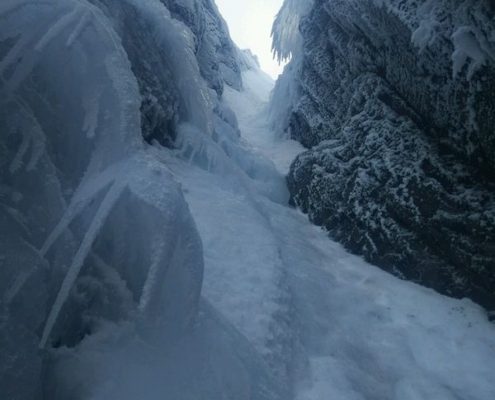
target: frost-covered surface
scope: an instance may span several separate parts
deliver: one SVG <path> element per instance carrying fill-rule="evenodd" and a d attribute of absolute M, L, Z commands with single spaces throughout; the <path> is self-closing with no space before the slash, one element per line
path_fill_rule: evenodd
<path fill-rule="evenodd" d="M 346 253 L 297 211 L 287 207 L 289 194 L 284 180 L 291 160 L 303 149 L 296 141 L 280 141 L 269 124 L 266 106 L 274 82 L 260 72 L 252 55 L 217 44 L 230 43 L 221 20 L 210 1 L 107 0 L 90 2 L 83 0 L 5 0 L 0 6 L 0 267 L 0 397 L 17 400 L 137 400 L 270 400 L 343 398 L 411 399 L 424 398 L 491 400 L 495 395 L 492 377 L 495 357 L 494 329 L 483 310 L 469 301 L 456 301 L 397 279 Z M 227 58 L 243 70 L 244 91 L 239 91 L 239 76 Z M 200 53 L 205 40 L 211 45 L 206 53 Z"/>
<path fill-rule="evenodd" d="M 230 151 L 236 154 L 246 153 L 240 146 L 235 115 L 218 101 L 225 83 L 239 89 L 241 85 L 239 57 L 213 2 L 207 1 L 111 0 L 99 1 L 71 0 L 57 1 L 14 0 L 0 4 L 0 232 L 0 397 L 12 399 L 52 399 L 123 398 L 119 391 L 134 399 L 133 390 L 141 386 L 144 398 L 156 398 L 167 387 L 169 398 L 196 398 L 197 393 L 209 393 L 211 398 L 234 397 L 239 390 L 264 399 L 271 390 L 263 362 L 250 345 L 205 302 L 198 314 L 203 272 L 203 247 L 180 186 L 167 167 L 143 140 L 177 148 L 177 153 L 201 155 L 206 146 L 215 150 L 218 161 Z M 152 375 L 148 394 L 139 379 L 162 362 L 164 369 L 179 368 L 184 379 L 173 387 L 172 380 Z M 180 347 L 195 347 L 199 355 L 173 353 Z M 248 171 L 253 161 L 247 153 L 241 167 Z M 218 377 L 218 383 L 204 377 L 207 371 Z M 272 189 L 260 178 L 260 184 L 267 193 Z M 275 167 L 265 168 L 265 175 L 275 174 Z M 154 348 L 159 364 L 150 361 Z M 126 379 L 131 387 L 113 384 Z M 130 367 L 126 372 L 114 367 L 120 364 Z M 127 379 L 134 370 L 137 380 Z M 186 123 L 190 131 L 177 129 Z"/>
<path fill-rule="evenodd" d="M 399 276 L 419 282 L 448 294 L 461 297 L 468 296 L 492 310 L 495 306 L 495 187 L 493 181 L 495 174 L 495 58 L 495 11 L 490 1 L 477 1 L 319 0 L 302 20 L 298 30 L 303 39 L 302 45 L 283 38 L 294 37 L 275 24 L 274 48 L 282 58 L 290 51 L 294 58 L 277 84 L 272 103 L 272 119 L 275 127 L 312 149 L 295 160 L 289 177 L 289 187 L 293 201 L 348 248 Z M 285 6 L 299 16 L 299 10 L 288 0 Z"/>

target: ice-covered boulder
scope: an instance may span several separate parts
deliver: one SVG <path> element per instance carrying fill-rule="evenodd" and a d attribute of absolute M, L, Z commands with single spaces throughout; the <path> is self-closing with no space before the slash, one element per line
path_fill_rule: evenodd
<path fill-rule="evenodd" d="M 495 127 L 495 11 L 490 1 L 468 1 L 330 0 L 316 0 L 310 10 L 304 10 L 297 0 L 287 0 L 274 26 L 274 51 L 282 58 L 293 57 L 274 93 L 272 111 L 277 127 L 310 148 L 294 162 L 288 180 L 293 202 L 307 212 L 313 221 L 326 227 L 331 235 L 352 250 L 389 271 L 454 296 L 467 296 L 489 308 L 495 308 Z M 290 31 L 284 21 L 301 21 Z"/>
<path fill-rule="evenodd" d="M 247 391 L 257 392 L 266 383 L 256 383 L 266 372 L 246 344 L 242 354 L 233 352 L 240 340 L 226 322 L 215 322 L 212 311 L 198 319 L 209 326 L 209 333 L 203 337 L 197 324 L 203 269 L 202 244 L 181 189 L 161 155 L 188 157 L 187 151 L 201 155 L 190 162 L 205 169 L 213 166 L 215 159 L 202 158 L 204 147 L 213 148 L 217 159 L 238 158 L 239 171 L 248 171 L 250 161 L 240 142 L 236 118 L 222 101 L 223 84 L 241 88 L 239 56 L 213 1 L 101 0 L 5 0 L 0 6 L 0 395 L 14 400 L 88 398 L 90 392 L 105 392 L 108 382 L 99 381 L 102 387 L 92 386 L 91 375 L 98 368 L 110 370 L 121 344 L 126 349 L 156 345 L 165 353 L 185 336 L 188 345 L 198 347 L 198 356 L 208 357 L 211 369 L 243 371 L 243 381 L 229 376 L 229 388 L 215 382 L 215 392 L 236 391 L 236 384 L 251 385 Z M 198 367 L 190 381 L 210 390 Z M 190 352 L 182 372 L 191 371 L 196 361 Z M 152 336 L 155 331 L 166 345 Z M 167 356 L 168 369 L 174 364 Z M 211 355 L 210 344 L 218 351 Z"/>

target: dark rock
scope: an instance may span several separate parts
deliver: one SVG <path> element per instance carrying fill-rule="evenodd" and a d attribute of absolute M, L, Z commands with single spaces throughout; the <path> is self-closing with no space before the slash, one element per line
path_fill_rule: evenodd
<path fill-rule="evenodd" d="M 314 222 L 327 228 L 331 236 L 356 253 L 400 277 L 414 281 L 455 297 L 467 296 L 490 309 L 495 309 L 495 53 L 495 14 L 488 1 L 470 2 L 459 7 L 448 1 L 382 1 L 318 0 L 299 26 L 303 41 L 303 51 L 295 54 L 292 63 L 301 67 L 291 69 L 298 88 L 298 95 L 287 122 L 290 135 L 311 149 L 294 160 L 288 179 L 293 203 L 302 208 Z M 479 51 L 480 63 L 462 52 Z M 468 47 L 463 46 L 462 40 L 470 42 Z"/>

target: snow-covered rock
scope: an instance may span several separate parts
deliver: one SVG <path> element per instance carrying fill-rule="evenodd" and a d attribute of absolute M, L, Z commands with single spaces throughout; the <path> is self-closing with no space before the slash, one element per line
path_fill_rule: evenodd
<path fill-rule="evenodd" d="M 316 0 L 310 11 L 305 10 L 294 0 L 287 0 L 274 28 L 274 49 L 280 58 L 293 57 L 273 95 L 272 114 L 277 128 L 311 149 L 295 161 L 288 179 L 293 202 L 307 212 L 313 221 L 326 227 L 332 236 L 369 260 L 398 275 L 421 283 L 453 296 L 467 296 L 489 308 L 495 308 L 495 146 L 494 116 L 495 112 L 495 12 L 490 1 L 452 1 L 346 0 Z M 281 20 L 302 20 L 293 33 Z"/>

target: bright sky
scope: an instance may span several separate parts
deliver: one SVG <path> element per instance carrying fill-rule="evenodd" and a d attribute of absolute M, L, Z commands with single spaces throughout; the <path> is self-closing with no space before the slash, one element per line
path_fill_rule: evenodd
<path fill-rule="evenodd" d="M 274 78 L 275 78 L 282 72 L 283 66 L 279 66 L 277 62 L 273 59 L 271 51 L 271 29 L 273 21 L 275 17 L 282 5 L 283 0 L 215 0 L 221 13 L 228 24 L 231 36 L 235 43 L 242 49 L 250 48 L 252 52 L 258 56 L 262 69 Z"/>

